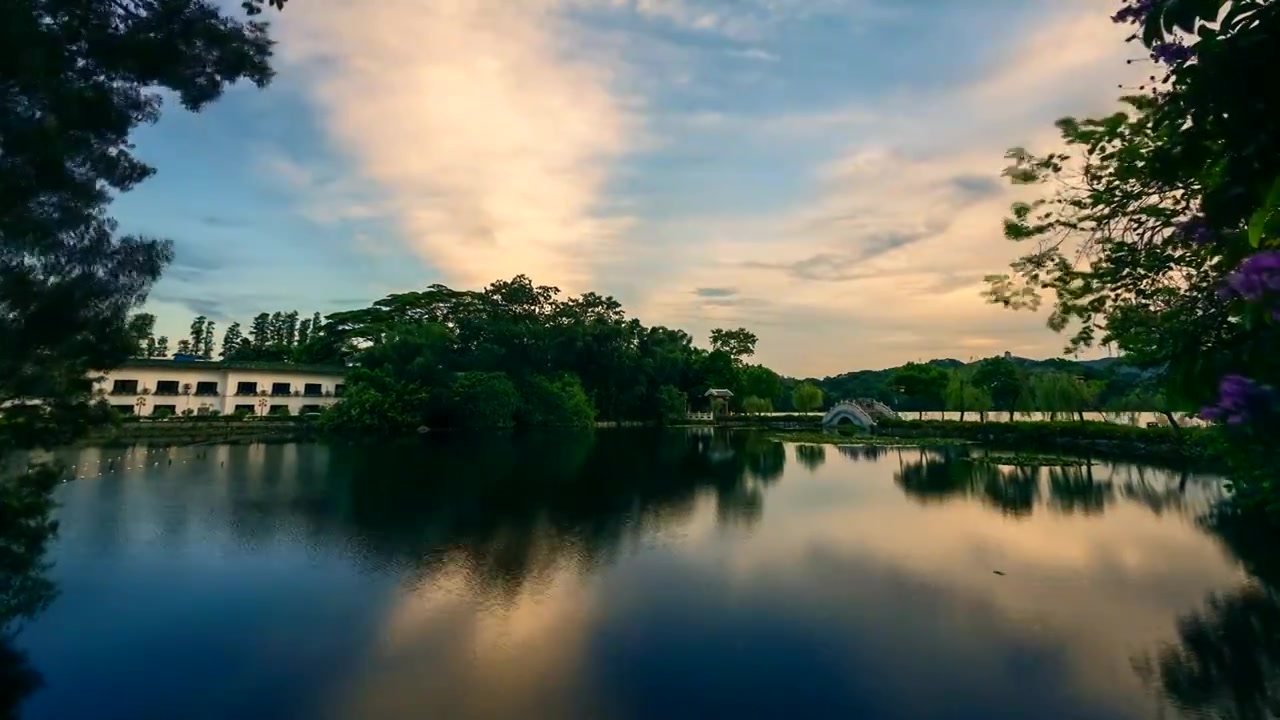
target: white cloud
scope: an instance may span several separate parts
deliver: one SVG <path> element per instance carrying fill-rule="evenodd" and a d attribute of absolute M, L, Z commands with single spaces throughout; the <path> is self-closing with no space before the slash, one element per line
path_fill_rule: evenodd
<path fill-rule="evenodd" d="M 1052 122 L 1063 113 L 1094 113 L 1114 107 L 1118 83 L 1141 72 L 1125 64 L 1130 49 L 1123 43 L 1125 32 L 1109 21 L 1105 2 L 1089 0 L 1058 16 L 1039 19 L 1039 29 L 1011 47 L 1004 62 L 973 83 L 933 96 L 905 93 L 892 102 L 855 106 L 811 116 L 792 115 L 762 123 L 760 133 L 846 131 L 853 139 L 845 152 L 814 172 L 821 189 L 815 199 L 789 211 L 752 217 L 691 219 L 665 227 L 661 243 L 671 270 L 651 287 L 639 307 L 646 321 L 682 324 L 699 333 L 721 324 L 761 325 L 760 360 L 792 374 L 828 374 L 860 367 L 887 367 L 915 358 L 983 356 L 1005 351 L 1034 356 L 1058 355 L 1066 341 L 1045 328 L 1043 314 L 1015 313 L 987 304 L 980 296 L 983 275 L 1003 270 L 1023 249 L 1003 239 L 1000 224 L 1011 201 L 1027 194 L 1000 182 L 1004 150 L 1015 143 L 1043 149 L 1059 144 Z M 689 293 L 692 288 L 714 285 L 741 288 L 740 297 L 708 300 Z M 676 257 L 668 248 L 687 248 Z"/>
<path fill-rule="evenodd" d="M 281 55 L 301 67 L 310 96 L 322 111 L 324 124 L 340 150 L 352 157 L 356 171 L 384 193 L 412 246 L 457 284 L 475 285 L 524 272 L 542 281 L 580 288 L 585 281 L 586 261 L 595 250 L 611 242 L 629 218 L 597 213 L 612 160 L 627 152 L 639 117 L 615 86 L 608 68 L 573 57 L 574 29 L 561 17 L 559 4 L 550 0 L 479 0 L 432 3 L 398 0 L 356 5 L 338 0 L 315 0 L 304 13 L 288 13 L 281 25 Z"/>
<path fill-rule="evenodd" d="M 759 48 L 751 47 L 753 48 L 730 50 L 729 54 L 735 57 L 766 62 L 777 62 L 781 59 L 778 55 Z"/>

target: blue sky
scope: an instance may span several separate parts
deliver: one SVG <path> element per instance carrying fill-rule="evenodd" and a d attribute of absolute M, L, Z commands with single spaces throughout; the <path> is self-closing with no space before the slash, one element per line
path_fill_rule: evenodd
<path fill-rule="evenodd" d="M 1111 110 L 1120 84 L 1139 74 L 1121 29 L 1108 21 L 1112 0 L 454 0 L 306 1 L 274 17 L 279 77 L 267 90 L 236 86 L 220 102 L 195 116 L 177 108 L 137 135 L 137 153 L 158 167 L 158 176 L 115 203 L 124 229 L 174 239 L 178 258 L 149 301 L 162 330 L 179 337 L 197 312 L 225 325 L 265 310 L 333 311 L 436 282 L 473 288 L 520 273 L 571 292 L 591 290 L 617 295 L 642 322 L 682 327 L 702 337 L 714 326 L 745 326 L 758 332 L 758 359 L 786 374 L 820 375 L 932 357 L 980 357 L 1010 350 L 1021 355 L 1053 356 L 1063 344 L 1038 315 L 1012 313 L 983 303 L 981 276 L 1003 270 L 1020 249 L 999 236 L 1002 212 L 1018 195 L 999 180 L 1007 147 L 1053 148 L 1055 118 Z"/>

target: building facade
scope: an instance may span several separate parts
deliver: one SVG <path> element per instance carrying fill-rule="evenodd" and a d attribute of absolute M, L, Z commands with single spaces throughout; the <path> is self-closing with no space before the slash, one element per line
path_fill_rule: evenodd
<path fill-rule="evenodd" d="M 320 366 L 277 363 L 203 361 L 199 360 L 137 359 L 106 373 L 96 381 L 96 392 L 121 414 L 159 417 L 173 415 L 246 414 L 257 415 L 280 414 L 298 415 L 318 411 L 336 402 L 343 394 L 344 367 L 336 366 Z"/>

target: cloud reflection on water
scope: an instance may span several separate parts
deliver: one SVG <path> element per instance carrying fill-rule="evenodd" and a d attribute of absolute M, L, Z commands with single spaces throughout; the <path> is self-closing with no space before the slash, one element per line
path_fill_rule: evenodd
<path fill-rule="evenodd" d="M 323 673 L 276 644 L 271 661 L 309 690 L 306 698 L 284 691 L 237 708 L 245 718 L 287 715 L 301 708 L 337 720 L 425 715 L 456 717 L 705 717 L 709 714 L 858 714 L 868 717 L 1147 717 L 1152 689 L 1130 667 L 1134 658 L 1171 640 L 1176 619 L 1245 581 L 1238 550 L 1213 540 L 1196 521 L 1215 497 L 1214 480 L 1121 464 L 1062 469 L 1004 468 L 965 462 L 953 452 L 911 449 L 785 446 L 748 433 L 602 434 L 575 439 L 486 437 L 433 440 L 430 448 L 218 446 L 196 459 L 190 449 L 122 451 L 118 475 L 74 483 L 62 491 L 65 536 L 56 554 L 72 600 L 55 619 L 62 628 L 33 639 L 35 656 L 59 684 L 75 683 L 83 662 L 122 662 L 116 647 L 92 642 L 61 646 L 58 639 L 100 633 L 78 609 L 136 598 L 145 606 L 117 616 L 119 637 L 132 637 L 139 651 L 181 658 L 148 624 L 180 607 L 184 621 L 222 631 L 246 678 L 262 672 L 250 640 L 224 617 L 228 606 L 248 614 L 270 612 L 270 633 L 282 644 L 322 633 L 312 652 L 342 658 L 340 671 Z M 40 693 L 32 718 L 64 716 L 88 700 L 137 707 L 129 697 L 66 698 Z M 190 682 L 167 675 L 148 708 L 181 708 Z M 82 469 L 107 460 L 99 451 L 79 457 Z M 212 640 L 196 632 L 189 653 Z"/>

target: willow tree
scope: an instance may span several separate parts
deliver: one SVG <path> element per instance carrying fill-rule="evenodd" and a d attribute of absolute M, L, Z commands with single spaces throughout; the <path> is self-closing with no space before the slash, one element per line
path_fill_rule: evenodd
<path fill-rule="evenodd" d="M 993 403 L 991 395 L 986 389 L 975 384 L 972 377 L 972 371 L 968 368 L 961 368 L 951 373 L 944 394 L 945 410 L 959 412 L 959 420 L 963 422 L 967 412 L 977 412 L 981 421 L 985 421 L 987 412 L 993 409 Z"/>

